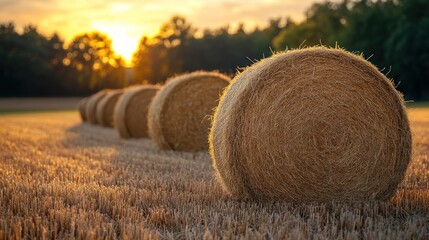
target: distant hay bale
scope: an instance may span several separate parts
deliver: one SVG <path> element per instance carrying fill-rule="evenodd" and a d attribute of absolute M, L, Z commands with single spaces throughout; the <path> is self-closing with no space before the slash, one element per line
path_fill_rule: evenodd
<path fill-rule="evenodd" d="M 105 89 L 98 92 L 89 97 L 88 101 L 86 105 L 86 115 L 89 123 L 94 124 L 99 124 L 97 121 L 96 113 L 97 111 L 97 106 L 100 100 L 103 98 L 105 94 L 111 90 L 109 90 Z"/>
<path fill-rule="evenodd" d="M 81 99 L 78 104 L 78 110 L 82 121 L 85 122 L 87 121 L 86 109 L 86 105 L 88 101 L 88 98 L 90 97 L 86 97 L 82 99 Z"/>
<path fill-rule="evenodd" d="M 208 150 L 208 136 L 210 125 L 210 116 L 217 105 L 219 97 L 222 91 L 228 84 L 230 79 L 226 76 L 215 72 L 195 72 L 176 77 L 167 82 L 166 84 L 155 97 L 151 105 L 148 116 L 149 130 L 149 134 L 157 143 L 161 148 L 166 149 L 187 151 Z"/>
<path fill-rule="evenodd" d="M 411 157 L 412 142 L 408 119 L 402 95 L 396 91 L 392 83 L 370 63 L 363 58 L 339 49 L 318 48 L 313 48 L 289 51 L 261 61 L 248 68 L 234 79 L 223 95 L 214 117 L 210 137 L 210 150 L 218 178 L 225 189 L 236 198 L 244 197 L 262 200 L 270 199 L 302 202 L 323 201 L 386 200 L 390 198 L 403 178 Z"/>
<path fill-rule="evenodd" d="M 96 121 L 101 125 L 105 127 L 113 127 L 113 119 L 114 109 L 119 98 L 122 95 L 123 91 L 121 90 L 112 90 L 104 95 L 104 97 L 100 100 L 96 109 Z"/>
<path fill-rule="evenodd" d="M 145 85 L 143 86 L 138 86 L 127 88 L 119 99 L 114 110 L 114 126 L 118 133 L 120 137 L 125 138 L 141 138 L 148 137 L 148 130 L 147 117 L 149 106 L 152 100 L 152 99 L 160 88 L 159 86 L 149 85 Z"/>

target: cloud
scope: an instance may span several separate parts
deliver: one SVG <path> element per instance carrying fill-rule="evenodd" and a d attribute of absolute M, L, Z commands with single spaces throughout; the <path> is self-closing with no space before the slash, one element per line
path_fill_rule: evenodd
<path fill-rule="evenodd" d="M 281 17 L 285 17 L 289 16 L 300 21 L 303 17 L 303 13 L 306 8 L 311 5 L 311 1 L 280 1 L 276 2 L 270 1 L 246 2 L 246 3 L 236 1 L 236 2 L 228 1 L 230 2 L 215 2 L 203 6 L 195 11 L 189 18 L 200 27 L 214 27 L 223 26 L 229 24 L 234 24 L 241 22 L 253 28 L 256 25 L 265 25 L 270 18 Z"/>

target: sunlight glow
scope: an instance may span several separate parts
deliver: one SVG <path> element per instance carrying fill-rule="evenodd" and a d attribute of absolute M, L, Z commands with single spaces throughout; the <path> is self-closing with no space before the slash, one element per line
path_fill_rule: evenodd
<path fill-rule="evenodd" d="M 120 32 L 108 32 L 108 34 L 112 39 L 112 46 L 116 53 L 120 55 L 125 59 L 127 67 L 131 65 L 132 56 L 134 52 L 135 52 L 138 45 L 139 39 L 135 37 L 131 36 L 128 36 Z"/>
<path fill-rule="evenodd" d="M 132 33 L 132 29 L 125 25 L 111 23 L 101 22 L 93 22 L 93 28 L 108 35 L 112 41 L 112 47 L 115 53 L 123 57 L 128 67 L 132 66 L 132 55 L 137 49 L 140 38 L 140 36 Z"/>
<path fill-rule="evenodd" d="M 113 3 L 111 6 L 111 12 L 114 13 L 121 13 L 129 10 L 130 9 L 130 5 L 123 3 Z"/>

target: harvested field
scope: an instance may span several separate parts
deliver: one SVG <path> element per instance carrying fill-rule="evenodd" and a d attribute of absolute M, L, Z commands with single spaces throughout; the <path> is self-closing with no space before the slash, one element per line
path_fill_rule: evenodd
<path fill-rule="evenodd" d="M 309 238 L 320 239 L 328 238 L 343 239 L 429 239 L 429 108 L 416 108 L 409 111 L 413 133 L 414 147 L 413 159 L 403 183 L 390 202 L 310 204 L 294 204 L 279 202 L 234 201 L 223 191 L 216 180 L 209 154 L 205 152 L 185 153 L 159 150 L 153 141 L 146 139 L 120 140 L 115 130 L 81 123 L 77 112 L 55 113 L 38 113 L 0 116 L 0 239 L 21 238 L 138 239 L 145 238 L 190 239 L 196 238 L 213 239 L 224 238 L 305 239 Z"/>
<path fill-rule="evenodd" d="M 83 98 L 75 97 L 70 97 L 46 98 L 40 97 L 42 98 L 0 98 L 0 113 L 5 112 L 21 112 L 26 111 L 24 112 L 33 111 L 51 111 L 56 110 L 54 111 L 74 110 L 77 108 L 79 101 Z"/>

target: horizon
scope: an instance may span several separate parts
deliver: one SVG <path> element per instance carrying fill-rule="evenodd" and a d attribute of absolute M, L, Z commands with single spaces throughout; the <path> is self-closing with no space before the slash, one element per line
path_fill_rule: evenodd
<path fill-rule="evenodd" d="M 56 0 L 26 2 L 13 0 L 0 0 L 0 13 L 3 17 L 2 22 L 13 22 L 20 33 L 26 25 L 34 25 L 44 35 L 51 35 L 56 33 L 68 44 L 76 35 L 96 31 L 107 35 L 112 41 L 112 47 L 117 55 L 121 56 L 125 61 L 127 67 L 132 67 L 132 55 L 137 50 L 139 42 L 143 36 L 151 37 L 155 36 L 163 23 L 173 16 L 178 15 L 185 17 L 192 25 L 200 30 L 209 29 L 216 29 L 228 25 L 234 30 L 241 23 L 245 23 L 245 30 L 249 31 L 257 27 L 265 27 L 270 19 L 281 17 L 290 17 L 297 22 L 304 19 L 305 10 L 314 3 L 323 1 L 308 0 L 297 2 L 292 0 L 284 1 L 267 0 L 261 1 L 251 0 L 252 4 L 244 4 L 237 0 L 228 1 L 214 0 L 203 2 L 196 0 L 185 0 L 179 8 L 169 0 L 142 2 L 132 0 L 121 2 L 114 0 L 85 2 L 84 0 L 76 0 L 72 2 L 63 2 Z M 204 9 L 213 9 L 205 12 Z"/>

